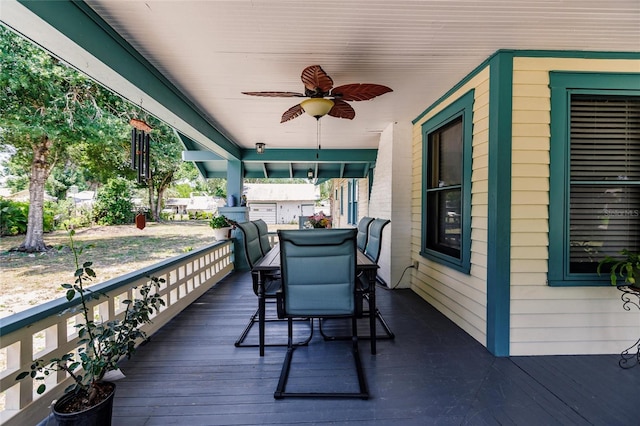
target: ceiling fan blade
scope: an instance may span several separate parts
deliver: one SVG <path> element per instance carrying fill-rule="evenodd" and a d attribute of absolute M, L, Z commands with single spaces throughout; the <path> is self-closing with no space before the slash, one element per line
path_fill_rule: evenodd
<path fill-rule="evenodd" d="M 331 95 L 346 101 L 358 101 L 369 100 L 381 95 L 392 91 L 392 89 L 383 85 L 364 83 L 366 84 L 355 83 L 357 84 L 349 84 L 336 87 L 332 90 Z"/>
<path fill-rule="evenodd" d="M 339 99 L 334 100 L 334 105 L 329 112 L 328 115 L 339 118 L 349 119 L 353 119 L 355 116 L 355 110 L 347 103 Z"/>
<path fill-rule="evenodd" d="M 313 96 L 314 94 L 323 95 L 331 90 L 333 86 L 333 81 L 319 65 L 315 65 L 305 68 L 302 73 L 301 79 L 306 89 L 307 96 Z"/>
<path fill-rule="evenodd" d="M 300 105 L 301 104 L 296 104 L 285 112 L 282 116 L 281 121 L 281 123 L 291 120 L 303 114 L 305 112 L 304 111 Z"/>
<path fill-rule="evenodd" d="M 262 91 L 258 92 L 241 92 L 242 94 L 254 96 L 269 97 L 305 97 L 305 95 L 301 93 L 293 92 L 266 91 Z"/>

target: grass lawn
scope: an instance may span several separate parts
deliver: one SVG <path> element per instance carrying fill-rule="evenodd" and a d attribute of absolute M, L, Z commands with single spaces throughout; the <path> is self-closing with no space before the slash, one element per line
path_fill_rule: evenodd
<path fill-rule="evenodd" d="M 162 261 L 214 242 L 213 233 L 206 221 L 183 221 L 185 222 L 150 223 L 141 231 L 133 225 L 113 226 L 96 226 L 77 230 L 73 240 L 76 246 L 88 245 L 80 256 L 80 262 L 91 261 L 97 276 L 95 283 L 102 282 Z M 62 249 L 53 249 L 46 253 L 30 254 L 8 251 L 24 242 L 24 236 L 8 237 L 0 237 L 0 317 L 4 317 L 56 298 L 63 297 L 65 293 L 60 285 L 64 283 L 73 283 L 75 267 L 73 255 L 69 249 L 69 238 L 66 230 L 45 234 L 45 243 Z"/>

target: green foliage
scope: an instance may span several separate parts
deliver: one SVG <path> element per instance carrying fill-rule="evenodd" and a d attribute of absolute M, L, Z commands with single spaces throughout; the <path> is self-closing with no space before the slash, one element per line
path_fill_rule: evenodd
<path fill-rule="evenodd" d="M 81 392 L 89 397 L 87 408 L 94 404 L 91 391 L 109 370 L 117 370 L 119 360 L 125 356 L 130 358 L 136 349 L 136 343 L 147 339 L 147 335 L 139 329 L 142 325 L 151 323 L 150 316 L 166 304 L 157 291 L 166 280 L 149 276 L 149 281 L 139 289 L 139 299 L 121 301 L 127 306 L 123 318 L 105 322 L 97 322 L 93 315 L 93 310 L 89 304 L 91 300 L 101 298 L 102 294 L 93 291 L 87 287 L 96 276 L 90 261 L 80 264 L 79 257 L 85 247 L 75 247 L 73 239 L 74 231 L 69 232 L 70 248 L 74 255 L 75 265 L 74 284 L 62 284 L 62 288 L 66 289 L 66 298 L 70 301 L 78 297 L 81 304 L 77 306 L 83 321 L 76 326 L 79 338 L 78 345 L 85 345 L 78 350 L 78 354 L 66 354 L 46 361 L 42 359 L 35 360 L 28 371 L 21 372 L 15 379 L 20 380 L 29 377 L 43 383 L 37 387 L 37 394 L 42 394 L 46 389 L 45 378 L 50 374 L 57 371 L 65 371 L 73 378 L 74 384 L 65 391 Z M 76 369 L 82 366 L 82 370 Z"/>
<path fill-rule="evenodd" d="M 210 221 L 209 222 L 210 227 L 214 229 L 217 229 L 231 226 L 231 225 L 226 217 L 222 215 L 217 215 L 213 217 L 212 217 Z"/>
<path fill-rule="evenodd" d="M 26 233 L 28 218 L 29 202 L 17 202 L 1 198 L 0 199 L 0 235 L 3 236 L 17 235 Z"/>
<path fill-rule="evenodd" d="M 190 184 L 186 183 L 183 183 L 179 184 L 173 185 L 172 190 L 173 188 L 174 193 L 177 198 L 189 198 L 194 189 Z"/>
<path fill-rule="evenodd" d="M 0 236 L 7 236 L 25 234 L 27 230 L 29 205 L 29 202 L 19 202 L 0 198 Z M 55 228 L 55 217 L 57 213 L 57 205 L 53 202 L 45 202 L 44 208 L 43 225 L 44 232 L 52 232 Z"/>
<path fill-rule="evenodd" d="M 624 249 L 619 252 L 620 257 L 607 256 L 598 263 L 597 272 L 599 275 L 604 267 L 606 271 L 609 271 L 610 281 L 613 286 L 618 285 L 618 277 L 624 280 L 622 285 L 635 285 L 640 274 L 640 253 L 632 252 L 628 249 Z"/>
<path fill-rule="evenodd" d="M 93 215 L 96 222 L 102 225 L 115 225 L 132 223 L 134 218 L 133 208 L 134 208 L 131 198 L 131 187 L 129 182 L 123 179 L 110 179 L 105 186 L 98 190 L 93 210 Z"/>

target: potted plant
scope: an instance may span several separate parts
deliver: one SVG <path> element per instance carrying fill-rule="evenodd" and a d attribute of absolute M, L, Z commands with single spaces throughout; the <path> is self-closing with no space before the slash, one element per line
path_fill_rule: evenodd
<path fill-rule="evenodd" d="M 317 213 L 312 216 L 308 216 L 308 220 L 306 225 L 305 223 L 305 227 L 310 228 L 331 228 L 332 221 L 331 217 L 327 216 L 322 212 Z"/>
<path fill-rule="evenodd" d="M 611 256 L 607 256 L 599 262 L 597 269 L 598 274 L 600 274 L 603 267 L 609 270 L 611 284 L 615 286 L 620 285 L 625 285 L 637 288 L 636 286 L 640 272 L 640 253 L 634 252 L 627 249 L 624 249 L 619 252 L 619 256 L 613 257 Z M 624 281 L 620 284 L 617 283 L 619 278 Z"/>
<path fill-rule="evenodd" d="M 75 382 L 65 390 L 65 395 L 54 404 L 53 412 L 58 424 L 69 425 L 111 425 L 111 413 L 115 384 L 104 379 L 107 373 L 118 371 L 118 362 L 125 356 L 129 358 L 136 351 L 136 344 L 147 339 L 146 334 L 139 328 L 146 323 L 151 323 L 150 315 L 165 304 L 156 289 L 166 280 L 150 276 L 150 281 L 139 289 L 140 297 L 134 300 L 123 300 L 126 308 L 122 318 L 106 322 L 98 322 L 93 316 L 93 310 L 89 304 L 91 300 L 98 299 L 103 295 L 86 288 L 96 275 L 92 268 L 92 262 L 85 262 L 80 266 L 79 257 L 84 248 L 74 246 L 73 236 L 75 232 L 69 230 L 70 246 L 75 262 L 74 284 L 61 284 L 66 290 L 67 301 L 79 297 L 80 303 L 78 307 L 83 322 L 76 325 L 80 345 L 84 345 L 77 353 L 66 354 L 59 358 L 53 358 L 47 361 L 40 359 L 33 362 L 29 371 L 24 371 L 17 376 L 16 380 L 27 378 L 44 381 L 47 376 L 57 371 L 65 371 Z M 37 394 L 45 393 L 46 386 L 44 382 L 37 387 Z"/>
<path fill-rule="evenodd" d="M 227 218 L 223 215 L 215 215 L 210 220 L 209 224 L 214 231 L 214 235 L 215 239 L 219 241 L 228 239 L 230 230 L 231 228 L 231 224 Z"/>

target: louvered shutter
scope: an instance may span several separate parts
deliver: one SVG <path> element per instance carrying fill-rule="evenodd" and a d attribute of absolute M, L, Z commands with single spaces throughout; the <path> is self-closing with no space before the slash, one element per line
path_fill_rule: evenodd
<path fill-rule="evenodd" d="M 623 248 L 638 251 L 640 242 L 640 96 L 582 95 L 573 94 L 571 98 L 570 148 L 570 211 L 569 215 L 570 243 L 570 273 L 594 272 L 598 262 L 606 255 L 614 255 Z"/>

